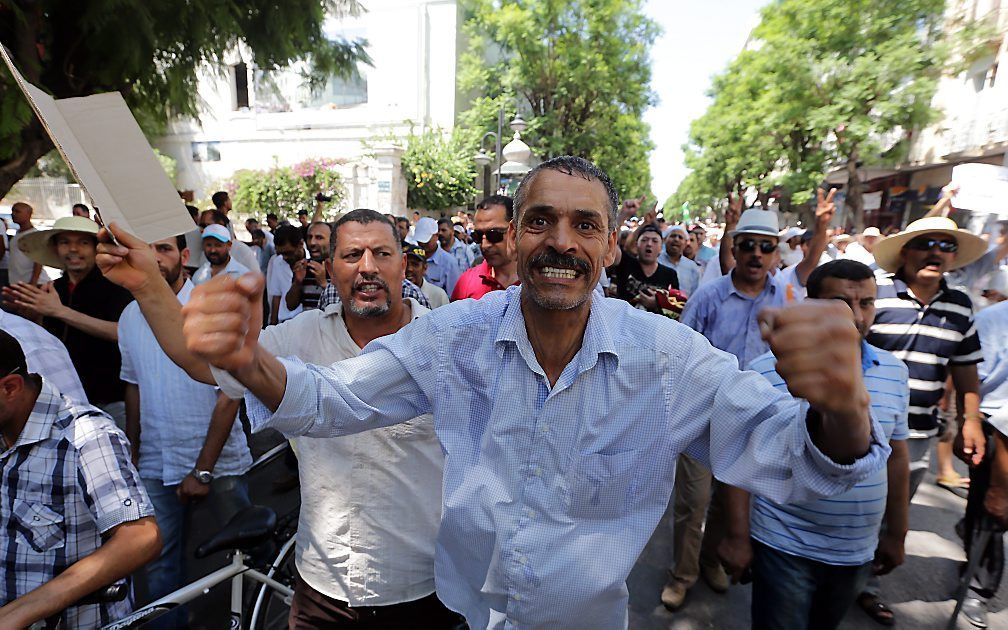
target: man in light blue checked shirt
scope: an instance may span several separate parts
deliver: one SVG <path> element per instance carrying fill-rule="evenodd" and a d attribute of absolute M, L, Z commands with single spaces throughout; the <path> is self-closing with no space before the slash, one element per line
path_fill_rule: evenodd
<path fill-rule="evenodd" d="M 25 628 L 39 621 L 60 619 L 66 628 L 94 628 L 130 613 L 131 601 L 73 605 L 86 596 L 128 576 L 158 554 L 160 542 L 151 504 L 129 459 L 129 447 L 122 433 L 102 410 L 64 398 L 46 378 L 29 371 L 22 348 L 10 334 L 0 331 L 0 532 L 0 628 Z"/>
<path fill-rule="evenodd" d="M 40 374 L 54 385 L 61 394 L 78 403 L 88 404 L 88 400 L 76 370 L 63 343 L 56 337 L 37 324 L 17 315 L 0 310 L 0 329 L 16 338 L 25 352 L 28 368 L 31 372 Z"/>
<path fill-rule="evenodd" d="M 230 372 L 249 389 L 250 418 L 257 430 L 271 425 L 289 434 L 334 437 L 431 414 L 445 453 L 443 514 L 436 547 L 435 570 L 439 599 L 465 616 L 471 628 L 623 628 L 627 624 L 627 575 L 667 506 L 678 454 L 685 451 L 710 464 L 719 478 L 782 502 L 840 493 L 883 466 L 889 451 L 880 425 L 871 421 L 860 366 L 859 337 L 845 305 L 818 303 L 764 314 L 764 330 L 791 390 L 810 401 L 812 408 L 775 389 L 758 375 L 739 371 L 737 361 L 683 325 L 639 311 L 618 300 L 592 297 L 601 270 L 615 258 L 617 195 L 608 175 L 583 159 L 566 156 L 545 161 L 527 174 L 515 198 L 515 217 L 508 230 L 508 248 L 516 252 L 521 286 L 448 305 L 368 345 L 360 356 L 324 368 L 275 358 L 256 346 L 262 286 L 259 278 L 217 279 L 197 289 L 184 311 L 186 346 L 205 362 Z M 149 255 L 136 239 L 112 226 L 121 246 L 104 234 L 100 264 L 109 278 L 132 290 L 146 310 L 171 309 L 164 283 L 150 282 Z M 168 310 L 163 333 L 179 335 L 177 316 Z"/>

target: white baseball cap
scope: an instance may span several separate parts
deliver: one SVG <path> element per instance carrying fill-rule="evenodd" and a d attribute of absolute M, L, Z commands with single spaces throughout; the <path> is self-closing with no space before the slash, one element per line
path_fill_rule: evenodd
<path fill-rule="evenodd" d="M 427 244 L 438 231 L 438 224 L 434 219 L 427 217 L 421 217 L 416 224 L 413 233 L 414 238 L 418 244 Z"/>
<path fill-rule="evenodd" d="M 202 239 L 213 238 L 226 243 L 231 242 L 231 238 L 230 233 L 226 227 L 216 224 L 212 224 L 204 227 L 202 234 Z"/>

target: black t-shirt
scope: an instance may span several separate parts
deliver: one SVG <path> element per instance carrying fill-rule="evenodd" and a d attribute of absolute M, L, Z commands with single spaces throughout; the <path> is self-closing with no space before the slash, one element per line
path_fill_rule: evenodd
<path fill-rule="evenodd" d="M 679 289 L 677 274 L 673 269 L 660 264 L 652 276 L 646 276 L 637 258 L 624 253 L 619 264 L 616 268 L 615 278 L 617 285 L 617 294 L 619 298 L 629 302 L 636 298 L 644 286 L 659 289 Z"/>
<path fill-rule="evenodd" d="M 320 282 L 315 276 L 309 267 L 302 285 L 300 304 L 304 310 L 309 310 L 318 308 L 321 295 L 328 284 L 330 279 L 327 271 L 325 280 Z"/>
<path fill-rule="evenodd" d="M 54 318 L 45 318 L 42 323 L 46 329 L 64 343 L 90 403 L 98 406 L 124 400 L 124 382 L 120 379 L 121 357 L 117 342 L 100 339 Z M 117 322 L 123 310 L 133 299 L 129 292 L 106 279 L 96 267 L 71 290 L 69 278 L 66 274 L 52 283 L 62 303 L 73 310 L 101 320 Z"/>

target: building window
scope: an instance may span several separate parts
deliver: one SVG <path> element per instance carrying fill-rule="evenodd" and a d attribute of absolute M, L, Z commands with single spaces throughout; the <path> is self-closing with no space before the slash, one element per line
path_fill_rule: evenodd
<path fill-rule="evenodd" d="M 192 142 L 191 145 L 192 158 L 193 162 L 215 162 L 221 160 L 218 142 Z"/>
<path fill-rule="evenodd" d="M 322 108 L 341 108 L 364 104 L 368 102 L 367 79 L 360 72 L 355 72 L 350 78 L 331 77 L 320 89 L 312 91 L 307 107 Z"/>
<path fill-rule="evenodd" d="M 248 109 L 250 100 L 249 95 L 248 70 L 247 66 L 244 62 L 240 62 L 232 66 L 233 85 L 235 97 L 234 108 L 236 110 Z"/>

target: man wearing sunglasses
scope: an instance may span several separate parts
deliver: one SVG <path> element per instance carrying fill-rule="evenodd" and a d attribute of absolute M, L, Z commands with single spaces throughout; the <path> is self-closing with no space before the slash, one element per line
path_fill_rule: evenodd
<path fill-rule="evenodd" d="M 473 223 L 475 228 L 472 233 L 473 243 L 479 247 L 483 256 L 483 262 L 465 271 L 460 277 L 451 296 L 452 301 L 470 298 L 478 299 L 492 291 L 505 289 L 509 286 L 518 284 L 517 265 L 513 252 L 508 252 L 505 241 L 507 227 L 513 216 L 513 203 L 511 198 L 503 195 L 493 195 L 485 199 L 478 204 Z"/>
<path fill-rule="evenodd" d="M 979 382 L 976 364 L 983 360 L 973 317 L 973 308 L 970 298 L 963 292 L 950 288 L 943 275 L 948 271 L 964 267 L 982 256 L 987 248 L 985 240 L 959 227 L 946 217 L 928 217 L 913 222 L 903 231 L 876 244 L 873 251 L 878 267 L 889 273 L 879 278 L 876 319 L 867 338 L 868 343 L 889 351 L 906 363 L 909 370 L 910 400 L 908 422 L 911 433 L 907 442 L 910 459 L 910 499 L 929 467 L 928 459 L 931 443 L 941 432 L 937 416 L 937 405 L 942 396 L 946 379 L 950 374 L 955 388 L 963 436 L 973 435 L 983 442 L 979 404 Z M 878 599 L 878 581 L 873 579 L 857 601 L 875 621 L 891 626 L 894 618 L 892 611 Z M 948 440 L 950 449 L 952 433 L 950 429 Z"/>

